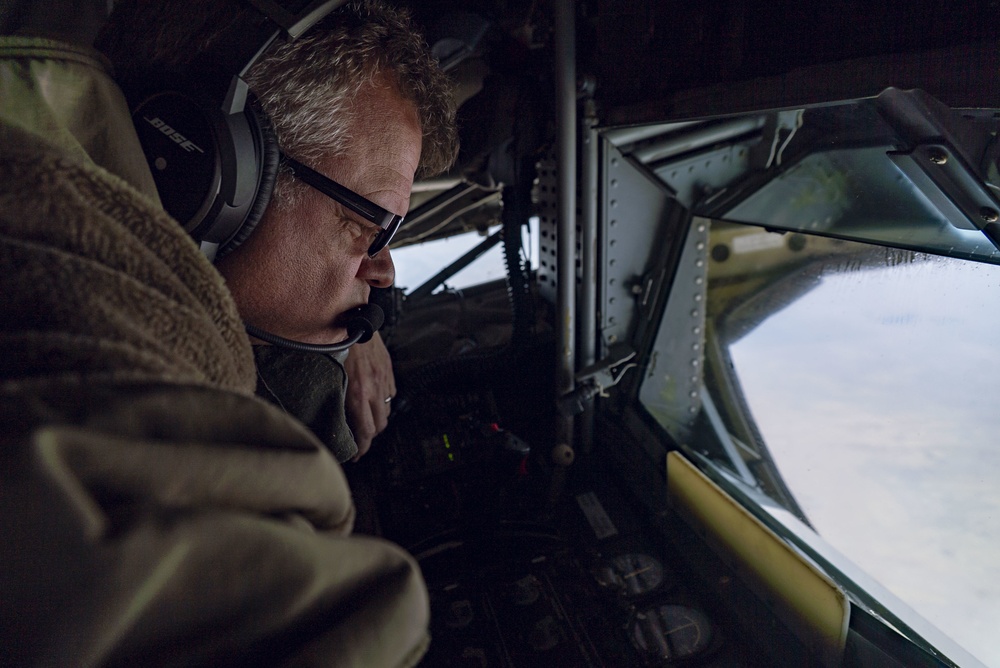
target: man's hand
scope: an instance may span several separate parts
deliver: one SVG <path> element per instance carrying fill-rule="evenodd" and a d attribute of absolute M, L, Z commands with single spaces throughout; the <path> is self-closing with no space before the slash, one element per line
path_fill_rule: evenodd
<path fill-rule="evenodd" d="M 358 452 L 354 462 L 367 452 L 374 437 L 383 431 L 387 425 L 391 404 L 387 399 L 395 396 L 396 389 L 390 356 L 377 331 L 369 342 L 352 346 L 345 364 L 348 381 L 347 395 L 345 404 L 348 422 L 354 434 L 358 447 Z"/>

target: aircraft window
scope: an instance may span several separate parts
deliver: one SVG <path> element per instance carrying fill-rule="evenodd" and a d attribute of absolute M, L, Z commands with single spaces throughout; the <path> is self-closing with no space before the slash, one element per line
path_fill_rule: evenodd
<path fill-rule="evenodd" d="M 1000 266 L 799 233 L 776 233 L 760 227 L 695 219 L 640 393 L 640 401 L 677 442 L 701 454 L 807 522 L 824 540 L 987 665 L 1000 665 L 1000 647 L 992 637 L 1000 620 L 1000 582 L 994 576 L 996 554 L 1000 551 L 1000 489 L 993 478 L 1000 469 L 1000 449 L 995 447 L 1000 415 L 995 408 L 996 379 L 991 370 L 1000 324 Z"/>
<path fill-rule="evenodd" d="M 419 287 L 452 262 L 484 241 L 485 237 L 473 231 L 441 239 L 402 247 L 391 251 L 396 269 L 395 285 L 409 292 Z M 501 245 L 497 244 L 472 263 L 446 280 L 444 284 L 453 289 L 461 289 L 491 281 L 506 276 L 505 264 Z M 532 269 L 537 269 L 538 257 L 538 219 L 532 218 L 528 230 L 522 230 L 522 245 L 527 250 Z M 499 226 L 488 229 L 488 234 L 492 234 L 499 230 Z"/>

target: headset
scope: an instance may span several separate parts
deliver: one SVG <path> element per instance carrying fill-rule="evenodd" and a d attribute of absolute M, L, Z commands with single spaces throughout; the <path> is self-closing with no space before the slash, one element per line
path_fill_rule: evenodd
<path fill-rule="evenodd" d="M 274 0 L 243 0 L 257 11 L 244 13 L 217 36 L 216 42 L 182 73 L 171 73 L 156 91 L 143 82 L 132 82 L 124 87 L 130 93 L 133 122 L 165 210 L 185 228 L 212 262 L 233 250 L 251 234 L 267 207 L 279 172 L 280 151 L 269 119 L 254 99 L 242 77 L 277 37 L 294 40 L 348 0 L 289 0 L 280 5 Z M 336 344 L 318 345 L 291 341 L 246 324 L 249 334 L 272 344 L 301 351 L 328 353 L 347 349 L 352 343 L 368 341 L 384 320 L 380 307 L 366 304 L 345 316 L 349 339 Z"/>

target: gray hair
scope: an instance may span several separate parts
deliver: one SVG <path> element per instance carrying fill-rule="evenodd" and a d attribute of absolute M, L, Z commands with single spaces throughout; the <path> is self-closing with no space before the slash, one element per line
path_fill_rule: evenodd
<path fill-rule="evenodd" d="M 350 103 L 360 89 L 385 76 L 403 98 L 415 106 L 424 138 L 417 178 L 431 176 L 448 169 L 457 153 L 455 109 L 450 82 L 437 64 L 406 11 L 389 7 L 378 0 L 359 0 L 337 9 L 295 41 L 275 40 L 244 77 L 273 125 L 281 150 L 307 164 L 314 164 L 324 157 L 341 154 L 346 148 L 356 109 Z M 221 30 L 239 14 L 251 11 L 241 3 L 194 0 L 165 0 L 154 2 L 129 0 L 117 6 L 97 43 L 125 79 L 147 71 L 184 69 L 198 53 L 211 47 Z M 274 206 L 292 205 L 303 186 L 286 175 L 280 175 L 271 201 Z"/>

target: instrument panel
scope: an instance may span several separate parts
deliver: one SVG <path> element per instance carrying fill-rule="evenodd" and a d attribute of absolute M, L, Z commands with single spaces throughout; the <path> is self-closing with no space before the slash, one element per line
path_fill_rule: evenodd
<path fill-rule="evenodd" d="M 606 553 L 581 546 L 557 532 L 536 526 L 507 525 L 473 536 L 444 536 L 441 543 L 416 554 L 428 583 L 432 606 L 431 649 L 424 663 L 431 666 L 610 666 L 737 665 L 712 661 L 723 647 L 725 635 L 691 595 L 684 591 L 674 573 L 669 573 L 657 556 L 631 551 Z"/>
<path fill-rule="evenodd" d="M 356 467 L 351 481 L 359 508 L 359 527 L 403 545 L 419 562 L 430 592 L 432 643 L 422 666 L 493 667 L 703 666 L 707 668 L 774 665 L 764 644 L 740 631 L 724 601 L 690 567 L 685 545 L 692 543 L 658 529 L 601 468 L 578 462 L 579 468 L 562 469 L 533 449 L 532 440 L 507 431 L 492 412 L 465 402 L 431 430 L 419 433 L 419 421 L 396 424 L 399 439 L 383 445 L 364 466 L 369 475 L 359 480 Z M 722 567 L 713 578 L 729 581 Z"/>

